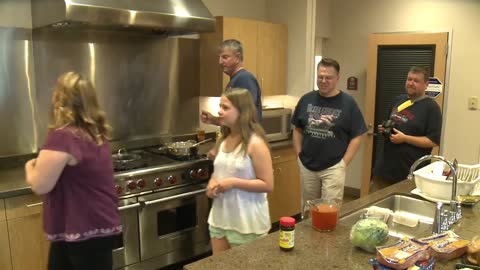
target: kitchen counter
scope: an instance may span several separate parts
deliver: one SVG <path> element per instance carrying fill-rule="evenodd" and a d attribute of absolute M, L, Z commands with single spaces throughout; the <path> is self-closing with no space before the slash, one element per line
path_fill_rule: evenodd
<path fill-rule="evenodd" d="M 4 169 L 0 170 L 0 199 L 5 198 L 28 194 L 31 194 L 32 192 L 29 186 L 25 180 L 25 173 L 23 165 L 22 167 L 14 167 L 10 169 Z"/>
<path fill-rule="evenodd" d="M 309 219 L 296 224 L 295 239 L 295 248 L 290 252 L 281 251 L 278 246 L 278 231 L 248 244 L 233 248 L 217 256 L 212 256 L 185 266 L 184 270 L 237 269 L 349 269 L 357 270 L 372 269 L 372 266 L 368 264 L 368 260 L 376 255 L 365 252 L 352 246 L 349 240 L 349 234 L 353 223 L 341 221 L 333 232 L 320 232 L 313 230 L 310 226 Z M 344 204 L 339 215 L 344 216 L 392 194 L 408 193 L 416 187 L 412 180 L 405 180 L 401 182 L 354 201 Z M 459 236 L 469 239 L 479 233 L 480 213 L 480 203 L 473 207 L 463 207 L 463 218 L 453 229 Z M 459 259 L 447 262 L 437 262 L 435 270 L 452 270 Z"/>
<path fill-rule="evenodd" d="M 275 150 L 284 148 L 291 147 L 293 148 L 293 143 L 291 139 L 290 140 L 286 140 L 274 142 L 269 143 L 271 148 L 271 150 Z"/>
<path fill-rule="evenodd" d="M 12 163 L 11 168 L 4 168 L 0 169 L 0 199 L 22 195 L 31 194 L 32 192 L 29 186 L 25 180 L 24 164 L 18 164 L 19 162 Z M 286 140 L 284 141 L 270 143 L 272 150 L 279 149 L 287 147 L 292 147 L 292 140 Z M 215 142 L 209 142 L 198 146 L 199 154 L 205 154 L 215 146 Z"/>

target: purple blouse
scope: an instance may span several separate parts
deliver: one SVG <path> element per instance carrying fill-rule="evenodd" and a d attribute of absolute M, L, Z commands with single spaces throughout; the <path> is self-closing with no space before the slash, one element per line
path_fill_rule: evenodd
<path fill-rule="evenodd" d="M 75 157 L 78 162 L 75 166 L 66 165 L 55 186 L 44 198 L 44 229 L 50 241 L 64 241 L 71 242 L 119 234 L 122 230 L 118 208 L 118 197 L 114 186 L 113 165 L 110 148 L 108 142 L 99 146 L 94 142 L 74 133 L 73 129 L 67 128 L 50 131 L 43 149 L 68 153 Z"/>

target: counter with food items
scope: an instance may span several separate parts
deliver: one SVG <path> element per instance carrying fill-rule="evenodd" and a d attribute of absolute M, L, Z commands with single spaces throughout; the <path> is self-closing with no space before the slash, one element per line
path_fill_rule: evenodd
<path fill-rule="evenodd" d="M 350 235 L 352 227 L 356 222 L 349 220 L 340 220 L 335 229 L 329 232 L 320 232 L 312 229 L 310 219 L 296 223 L 294 247 L 291 251 L 282 251 L 279 247 L 279 232 L 275 232 L 248 244 L 232 248 L 220 255 L 209 257 L 185 266 L 184 270 L 223 269 L 342 269 L 373 269 L 372 260 L 376 258 L 376 254 L 365 251 L 352 245 Z M 406 180 L 354 201 L 348 202 L 341 206 L 340 218 L 372 204 L 393 194 L 409 194 L 415 187 L 414 181 Z M 472 240 L 474 236 L 480 234 L 480 202 L 472 207 L 463 207 L 463 218 L 451 229 L 462 239 Z M 441 261 L 434 261 L 436 270 L 447 270 L 467 268 L 469 266 L 461 266 L 463 256 L 458 258 Z M 434 263 L 430 260 L 423 263 L 425 267 Z M 396 243 L 401 245 L 406 243 Z"/>

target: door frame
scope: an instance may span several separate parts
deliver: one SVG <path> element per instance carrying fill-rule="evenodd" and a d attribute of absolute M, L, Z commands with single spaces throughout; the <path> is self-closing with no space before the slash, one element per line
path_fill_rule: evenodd
<path fill-rule="evenodd" d="M 361 197 L 368 195 L 370 187 L 372 165 L 373 143 L 375 126 L 374 125 L 377 70 L 378 52 L 378 47 L 384 45 L 427 45 L 436 44 L 435 55 L 434 76 L 440 79 L 443 83 L 443 91 L 435 100 L 439 105 L 442 111 L 444 111 L 443 104 L 445 104 L 445 98 L 447 73 L 450 60 L 449 58 L 451 49 L 450 42 L 452 34 L 450 30 L 442 32 L 434 32 L 428 33 L 424 32 L 406 33 L 384 33 L 372 34 L 368 36 L 367 73 L 366 92 L 364 106 L 364 114 L 368 129 L 367 136 L 365 140 L 363 155 L 363 166 L 360 191 Z M 443 125 L 446 117 L 442 117 L 442 123 Z M 444 135 L 444 125 L 442 131 L 442 139 Z M 432 150 L 439 152 L 439 148 Z"/>

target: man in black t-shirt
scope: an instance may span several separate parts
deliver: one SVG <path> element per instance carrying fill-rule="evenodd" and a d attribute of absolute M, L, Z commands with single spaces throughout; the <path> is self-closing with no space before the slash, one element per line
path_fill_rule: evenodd
<path fill-rule="evenodd" d="M 363 117 L 354 99 L 349 95 L 337 89 L 336 86 L 339 79 L 340 66 L 336 60 L 325 58 L 317 65 L 317 83 L 319 90 L 306 93 L 299 101 L 295 109 L 291 122 L 295 127 L 293 134 L 293 145 L 298 156 L 302 186 L 302 202 L 313 199 L 322 198 L 342 200 L 345 180 L 345 170 L 357 151 L 361 141 L 362 136 L 367 130 Z"/>
<path fill-rule="evenodd" d="M 411 165 L 418 159 L 423 156 L 431 153 L 433 147 L 438 146 L 440 142 L 442 119 L 441 111 L 439 105 L 432 99 L 425 95 L 425 91 L 428 86 L 428 72 L 425 68 L 419 67 L 412 67 L 408 73 L 407 79 L 405 83 L 406 95 L 401 95 L 394 101 L 390 110 L 390 114 L 389 118 L 394 124 L 391 134 L 385 141 L 383 157 L 377 160 L 374 169 L 374 183 L 373 190 L 377 190 L 407 178 Z M 384 127 L 379 124 L 378 129 L 379 133 L 384 133 Z"/>

